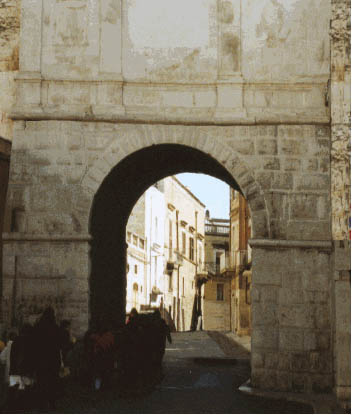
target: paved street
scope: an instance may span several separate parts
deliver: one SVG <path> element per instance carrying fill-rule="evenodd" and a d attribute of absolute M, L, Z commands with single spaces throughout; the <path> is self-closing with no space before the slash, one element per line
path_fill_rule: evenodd
<path fill-rule="evenodd" d="M 164 361 L 164 377 L 161 383 L 144 395 L 120 396 L 118 385 L 107 391 L 92 392 L 75 385 L 68 387 L 65 396 L 58 403 L 57 412 L 62 413 L 78 412 L 89 413 L 304 413 L 311 412 L 311 409 L 303 405 L 249 396 L 240 393 L 237 388 L 249 378 L 250 371 L 248 361 L 241 359 L 237 364 L 234 356 L 230 357 L 226 356 L 224 345 L 220 346 L 205 332 L 173 333 L 173 343 L 168 345 Z"/>

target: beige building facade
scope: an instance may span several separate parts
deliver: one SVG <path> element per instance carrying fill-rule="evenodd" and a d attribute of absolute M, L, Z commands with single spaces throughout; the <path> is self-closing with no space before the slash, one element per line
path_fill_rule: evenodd
<path fill-rule="evenodd" d="M 165 224 L 165 251 L 167 282 L 164 293 L 164 309 L 172 320 L 175 327 L 179 332 L 189 330 L 194 326 L 196 317 L 195 307 L 197 288 L 197 276 L 203 270 L 204 262 L 204 235 L 205 205 L 201 202 L 178 180 L 174 177 L 167 177 L 164 181 L 165 200 L 167 205 L 167 212 Z"/>
<path fill-rule="evenodd" d="M 228 271 L 229 255 L 230 229 L 229 219 L 218 219 L 207 216 L 205 224 L 205 270 L 207 274 L 207 280 L 202 288 L 203 306 L 203 330 L 227 331 L 231 331 L 231 316 L 233 312 L 231 308 L 231 275 Z"/>
<path fill-rule="evenodd" d="M 148 263 L 147 259 L 146 240 L 142 237 L 127 230 L 127 242 L 128 246 L 127 251 L 126 282 L 126 313 L 129 313 L 133 307 L 139 311 L 145 306 L 150 304 L 147 294 L 147 271 Z"/>
<path fill-rule="evenodd" d="M 245 199 L 238 191 L 231 189 L 230 194 L 230 227 L 231 231 L 230 242 L 230 252 L 229 271 L 232 275 L 231 282 L 231 307 L 233 311 L 231 316 L 232 322 L 232 328 L 235 333 L 239 335 L 250 335 L 252 327 L 251 308 L 252 263 L 251 247 L 248 243 L 251 236 L 251 229 L 252 227 L 250 209 Z"/>
<path fill-rule="evenodd" d="M 342 402 L 350 397 L 350 343 L 349 178 L 350 96 L 350 9 L 348 0 L 277 0 L 191 0 L 150 0 L 147 11 L 145 0 L 30 0 L 22 0 L 19 18 L 20 1 L 6 1 L 0 11 L 8 26 L 1 36 L 7 55 L 0 60 L 12 63 L 1 67 L 1 82 L 6 88 L 5 98 L 0 98 L 2 135 L 13 141 L 3 240 L 3 321 L 10 322 L 14 314 L 28 316 L 39 312 L 48 303 L 55 305 L 59 316 L 72 319 L 74 328 L 82 331 L 101 314 L 115 322 L 124 320 L 125 307 L 126 222 L 134 204 L 149 186 L 164 177 L 186 171 L 207 173 L 221 179 L 242 192 L 248 202 L 252 219 L 252 342 L 251 383 L 258 388 L 304 392 L 334 392 Z M 21 228 L 15 231 L 11 223 L 21 211 Z"/>

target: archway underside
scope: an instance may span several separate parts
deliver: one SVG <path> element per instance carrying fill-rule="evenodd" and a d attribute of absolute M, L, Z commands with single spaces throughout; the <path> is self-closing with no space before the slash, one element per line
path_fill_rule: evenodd
<path fill-rule="evenodd" d="M 125 316 L 125 292 L 126 282 L 125 278 L 126 244 L 125 238 L 126 224 L 130 213 L 135 203 L 147 188 L 162 178 L 182 172 L 188 172 L 208 174 L 226 182 L 234 189 L 241 191 L 240 187 L 228 171 L 212 157 L 196 149 L 180 145 L 170 145 L 152 146 L 136 152 L 122 160 L 110 173 L 103 182 L 95 196 L 91 213 L 90 232 L 92 236 L 91 251 L 90 304 L 91 325 L 94 325 L 97 319 L 103 318 L 110 321 L 114 325 L 119 325 L 123 323 Z"/>

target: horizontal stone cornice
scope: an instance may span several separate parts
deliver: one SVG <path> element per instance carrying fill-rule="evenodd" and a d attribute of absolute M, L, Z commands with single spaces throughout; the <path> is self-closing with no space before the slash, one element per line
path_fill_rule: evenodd
<path fill-rule="evenodd" d="M 11 233 L 2 233 L 2 239 L 3 243 L 20 242 L 28 242 L 26 241 L 33 242 L 88 242 L 92 240 L 91 235 L 87 234 L 76 235 L 72 234 L 72 235 L 68 234 L 64 235 L 46 234 L 27 234 L 16 232 Z"/>
<path fill-rule="evenodd" d="M 253 248 L 274 248 L 287 249 L 291 248 L 308 249 L 315 249 L 332 250 L 332 242 L 327 240 L 328 241 L 324 241 L 318 240 L 319 241 L 289 240 L 262 239 L 249 239 L 249 245 Z"/>
<path fill-rule="evenodd" d="M 160 124 L 171 124 L 176 123 L 186 125 L 283 125 L 330 125 L 330 117 L 326 116 L 311 114 L 303 109 L 300 113 L 291 114 L 259 113 L 251 115 L 236 114 L 236 109 L 230 110 L 218 119 L 215 115 L 216 108 L 196 109 L 192 109 L 180 107 L 165 107 L 161 108 L 155 107 L 146 107 L 104 106 L 104 109 L 99 106 L 74 106 L 66 105 L 61 107 L 53 106 L 39 106 L 17 107 L 10 113 L 9 117 L 13 120 L 38 121 L 47 121 L 51 120 L 62 121 L 108 122 L 115 123 L 137 123 Z"/>

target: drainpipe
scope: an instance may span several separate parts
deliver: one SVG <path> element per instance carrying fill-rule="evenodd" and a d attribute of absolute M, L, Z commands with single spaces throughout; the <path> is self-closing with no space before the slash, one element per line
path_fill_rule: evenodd
<path fill-rule="evenodd" d="M 152 233 L 152 195 L 150 195 L 150 220 L 149 239 L 149 268 L 148 266 L 149 272 L 149 305 L 151 308 L 151 303 L 152 285 L 152 276 L 151 267 L 152 265 L 151 256 L 152 258 L 151 253 Z"/>
<path fill-rule="evenodd" d="M 195 211 L 195 244 L 194 242 L 195 248 L 195 281 L 197 282 L 198 261 L 198 236 L 197 238 L 198 232 L 198 228 L 197 223 L 198 213 L 199 212 Z M 198 295 L 197 314 L 197 325 L 198 323 L 198 319 L 199 315 L 202 315 L 202 311 L 201 302 L 202 301 L 201 296 L 201 286 L 200 284 L 198 291 Z"/>
<path fill-rule="evenodd" d="M 176 307 L 177 311 L 176 316 L 176 328 L 178 332 L 180 328 L 180 308 L 179 289 L 179 273 L 180 265 L 178 265 L 177 272 L 177 296 Z M 179 212 L 180 211 L 176 210 L 176 246 L 177 256 L 179 252 Z"/>

